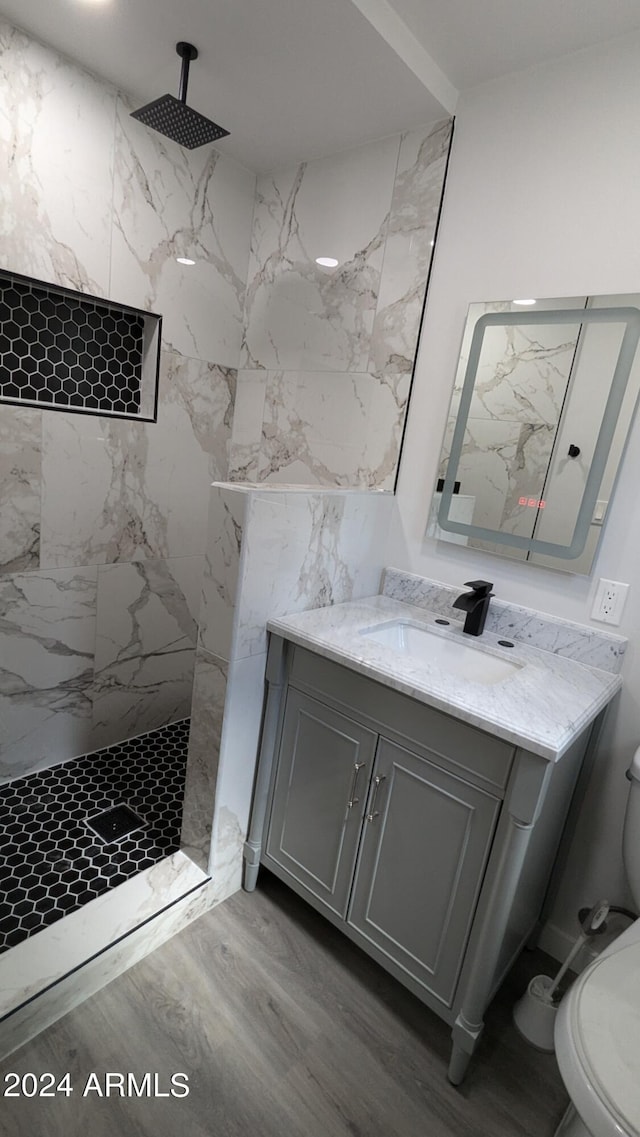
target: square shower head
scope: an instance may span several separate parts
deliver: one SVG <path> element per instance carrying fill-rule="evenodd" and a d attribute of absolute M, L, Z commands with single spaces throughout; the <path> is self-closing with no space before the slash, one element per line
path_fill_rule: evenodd
<path fill-rule="evenodd" d="M 132 117 L 189 149 L 193 149 L 227 136 L 229 132 L 190 107 L 184 102 L 170 94 L 166 94 L 132 113 Z"/>

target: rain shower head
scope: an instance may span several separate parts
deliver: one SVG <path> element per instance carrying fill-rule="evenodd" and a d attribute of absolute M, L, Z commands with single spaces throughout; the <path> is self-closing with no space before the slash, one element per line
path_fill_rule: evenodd
<path fill-rule="evenodd" d="M 166 94 L 132 113 L 132 117 L 189 149 L 193 149 L 226 136 L 229 132 L 190 107 L 186 103 L 189 68 L 190 62 L 198 58 L 198 51 L 193 45 L 181 41 L 176 46 L 176 51 L 182 59 L 179 98 Z"/>

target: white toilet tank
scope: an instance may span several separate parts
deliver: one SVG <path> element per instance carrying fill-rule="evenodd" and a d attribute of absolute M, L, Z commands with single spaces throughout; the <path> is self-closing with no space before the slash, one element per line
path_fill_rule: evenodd
<path fill-rule="evenodd" d="M 630 788 L 625 817 L 623 840 L 623 858 L 628 881 L 636 907 L 640 910 L 640 746 L 635 753 L 629 770 Z"/>

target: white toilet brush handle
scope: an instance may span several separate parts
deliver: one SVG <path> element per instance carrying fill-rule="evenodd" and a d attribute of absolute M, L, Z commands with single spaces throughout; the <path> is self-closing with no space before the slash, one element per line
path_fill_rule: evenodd
<path fill-rule="evenodd" d="M 587 939 L 587 935 L 583 932 L 578 938 L 565 962 L 560 969 L 550 987 L 546 990 L 545 995 L 546 999 L 550 1001 L 559 984 L 579 951 L 583 946 Z"/>
<path fill-rule="evenodd" d="M 605 921 L 608 914 L 610 906 L 606 900 L 598 901 L 584 918 L 582 922 L 582 931 L 565 962 L 556 976 L 552 984 L 545 993 L 546 998 L 550 1000 L 558 986 L 571 964 L 589 936 L 595 933 Z"/>

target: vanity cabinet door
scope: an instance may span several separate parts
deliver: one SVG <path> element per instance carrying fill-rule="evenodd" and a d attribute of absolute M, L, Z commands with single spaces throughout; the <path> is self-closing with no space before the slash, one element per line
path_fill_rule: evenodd
<path fill-rule="evenodd" d="M 368 942 L 450 1007 L 452 1002 L 500 806 L 498 799 L 385 738 L 380 737 L 348 921 Z"/>
<path fill-rule="evenodd" d="M 265 862 L 273 861 L 341 917 L 345 916 L 377 740 L 375 733 L 314 699 L 289 688 L 267 840 Z"/>

